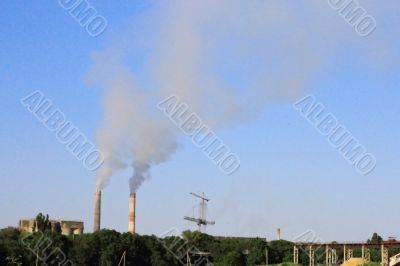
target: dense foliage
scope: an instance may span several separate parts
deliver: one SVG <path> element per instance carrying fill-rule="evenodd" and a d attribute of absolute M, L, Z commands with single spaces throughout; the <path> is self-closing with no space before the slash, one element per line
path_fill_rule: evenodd
<path fill-rule="evenodd" d="M 31 234 L 23 233 L 15 228 L 0 229 L 0 265 L 35 265 L 36 260 L 45 261 L 49 265 L 58 265 L 61 261 L 67 265 L 118 265 L 124 252 L 126 253 L 126 265 L 142 265 L 177 266 L 186 262 L 186 251 L 211 253 L 209 258 L 215 266 L 224 265 L 259 265 L 265 263 L 265 252 L 268 248 L 270 254 L 274 254 L 269 263 L 276 263 L 283 259 L 291 260 L 288 247 L 291 242 L 283 241 L 272 241 L 268 247 L 264 239 L 255 239 L 243 240 L 235 238 L 217 238 L 197 232 L 184 231 L 183 237 L 170 236 L 161 239 L 155 236 L 146 236 L 132 235 L 128 233 L 121 233 L 111 230 L 102 230 L 95 233 L 72 237 L 67 237 L 51 230 L 41 231 Z"/>
<path fill-rule="evenodd" d="M 0 265 L 37 265 L 43 265 L 43 261 L 50 265 L 77 265 L 104 266 L 119 265 L 124 254 L 126 265 L 133 265 L 178 266 L 186 263 L 187 250 L 192 253 L 203 252 L 215 266 L 232 265 L 230 266 L 261 265 L 265 264 L 267 253 L 269 264 L 285 263 L 282 265 L 291 265 L 293 248 L 293 243 L 283 240 L 267 242 L 263 239 L 225 238 L 215 237 L 197 232 L 185 231 L 181 237 L 173 236 L 164 237 L 132 235 L 128 233 L 120 233 L 113 230 L 102 230 L 95 233 L 71 237 L 63 236 L 57 228 L 51 228 L 47 216 L 39 215 L 37 219 L 37 232 L 30 234 L 24 233 L 15 228 L 0 229 Z M 307 250 L 300 250 L 300 263 L 304 265 L 308 264 Z M 317 262 L 324 264 L 324 254 L 322 248 L 316 252 Z M 372 237 L 371 242 L 383 241 L 377 234 Z M 372 260 L 379 261 L 379 257 L 373 256 Z M 199 265 L 206 265 L 206 261 L 202 261 Z M 392 250 L 391 252 L 399 252 L 399 250 Z M 192 257 L 192 264 L 196 258 Z"/>

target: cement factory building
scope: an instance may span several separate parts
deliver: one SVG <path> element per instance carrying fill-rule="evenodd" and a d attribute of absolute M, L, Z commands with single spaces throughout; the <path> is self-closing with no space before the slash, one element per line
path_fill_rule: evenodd
<path fill-rule="evenodd" d="M 84 223 L 80 221 L 76 221 L 56 220 L 50 220 L 51 225 L 52 227 L 52 231 L 58 225 L 59 225 L 61 229 L 61 233 L 68 236 L 73 235 L 79 235 L 83 234 L 84 228 Z M 19 222 L 19 229 L 23 231 L 32 233 L 37 231 L 36 224 L 36 219 L 21 219 Z"/>

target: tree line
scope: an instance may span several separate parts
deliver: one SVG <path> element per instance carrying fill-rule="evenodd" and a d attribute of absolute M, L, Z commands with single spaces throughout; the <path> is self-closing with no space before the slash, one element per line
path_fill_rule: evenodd
<path fill-rule="evenodd" d="M 23 232 L 16 228 L 5 228 L 0 230 L 0 265 L 41 265 L 112 266 L 120 265 L 151 266 L 173 266 L 186 265 L 188 256 L 193 265 L 237 266 L 258 265 L 265 265 L 268 256 L 268 264 L 277 264 L 284 263 L 289 265 L 293 260 L 293 243 L 285 240 L 266 241 L 260 238 L 227 238 L 215 237 L 195 231 L 184 231 L 181 236 L 170 236 L 164 237 L 135 235 L 104 229 L 94 233 L 71 236 L 63 236 L 60 229 L 52 227 L 47 216 L 39 214 L 36 220 L 37 230 L 33 233 Z M 316 263 L 325 264 L 324 247 L 316 250 Z M 303 265 L 308 265 L 308 259 L 307 250 L 300 250 L 299 263 Z M 371 250 L 371 261 L 380 261 L 380 255 L 379 250 Z M 383 240 L 376 232 L 369 241 L 373 243 L 378 243 Z M 354 257 L 361 256 L 361 251 L 354 250 Z M 391 250 L 390 254 L 398 254 L 400 250 Z M 338 249 L 338 258 L 342 255 Z"/>

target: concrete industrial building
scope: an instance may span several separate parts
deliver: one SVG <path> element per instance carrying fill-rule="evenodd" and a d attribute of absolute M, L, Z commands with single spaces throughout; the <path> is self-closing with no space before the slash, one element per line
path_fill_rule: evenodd
<path fill-rule="evenodd" d="M 79 235 L 83 234 L 84 228 L 84 223 L 80 221 L 55 220 L 50 220 L 51 225 L 53 230 L 58 225 L 60 226 L 62 234 L 67 236 L 72 235 Z M 32 233 L 37 231 L 36 224 L 36 220 L 34 219 L 21 219 L 19 222 L 19 229 L 23 231 Z"/>

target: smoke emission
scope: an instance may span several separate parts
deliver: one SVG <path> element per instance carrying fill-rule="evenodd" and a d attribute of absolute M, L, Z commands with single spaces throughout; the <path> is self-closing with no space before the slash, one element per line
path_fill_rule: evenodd
<path fill-rule="evenodd" d="M 255 119 L 264 109 L 266 105 L 274 101 L 292 101 L 305 94 L 313 78 L 325 63 L 329 62 L 338 44 L 338 22 L 326 25 L 318 10 L 331 8 L 323 1 L 311 1 L 303 4 L 291 1 L 268 1 L 212 0 L 170 1 L 153 4 L 143 15 L 137 16 L 124 29 L 109 35 L 109 41 L 104 49 L 93 54 L 93 64 L 88 74 L 89 83 L 104 88 L 104 115 L 102 125 L 98 132 L 98 146 L 105 156 L 105 161 L 97 174 L 97 187 L 103 189 L 114 174 L 121 170 L 133 167 L 133 172 L 130 182 L 130 192 L 135 192 L 145 180 L 150 178 L 151 168 L 170 159 L 178 147 L 177 128 L 156 108 L 157 102 L 175 93 L 195 113 L 214 130 Z M 352 29 L 340 29 L 346 34 L 354 34 Z M 300 7 L 309 11 L 297 12 Z"/>

